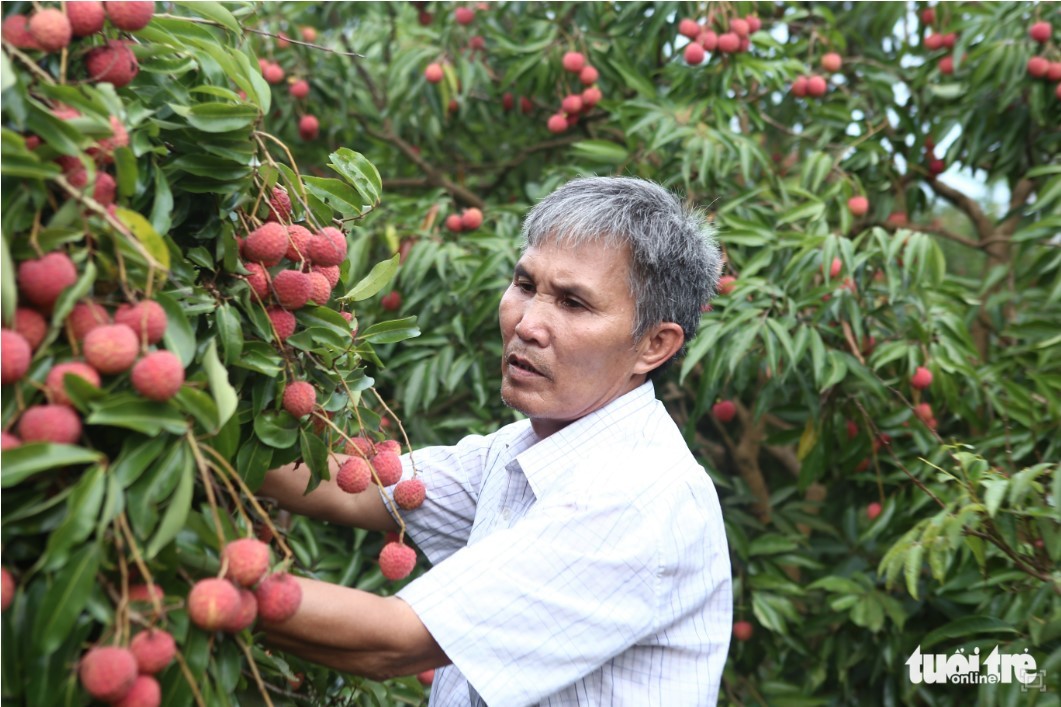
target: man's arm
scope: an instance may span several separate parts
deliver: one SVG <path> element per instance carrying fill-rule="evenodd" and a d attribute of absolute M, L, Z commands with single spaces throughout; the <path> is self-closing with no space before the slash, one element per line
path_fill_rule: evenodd
<path fill-rule="evenodd" d="M 280 624 L 263 624 L 267 643 L 287 652 L 335 669 L 376 680 L 414 674 L 450 663 L 445 654 L 409 605 L 397 597 L 381 597 L 362 591 L 305 578 L 295 577 L 302 588 L 303 596 L 298 612 L 290 619 Z"/>
<path fill-rule="evenodd" d="M 329 458 L 330 479 L 322 482 L 309 494 L 305 493 L 311 474 L 307 464 L 291 464 L 268 471 L 257 495 L 274 499 L 286 510 L 315 519 L 372 530 L 398 532 L 399 526 L 388 511 L 378 488 L 374 485 L 359 494 L 349 494 L 340 489 L 335 480 L 340 466 L 348 457 L 341 455 L 334 455 Z"/>

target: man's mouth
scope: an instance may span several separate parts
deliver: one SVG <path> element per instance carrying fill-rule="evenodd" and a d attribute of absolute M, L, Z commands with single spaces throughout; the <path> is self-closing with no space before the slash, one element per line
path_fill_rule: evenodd
<path fill-rule="evenodd" d="M 530 361 L 515 354 L 509 354 L 506 359 L 506 361 L 509 365 L 524 371 L 545 377 L 545 374 L 533 365 Z"/>

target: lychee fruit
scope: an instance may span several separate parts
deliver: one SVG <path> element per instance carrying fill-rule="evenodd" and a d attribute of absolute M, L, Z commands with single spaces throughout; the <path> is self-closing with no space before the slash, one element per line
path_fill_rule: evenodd
<path fill-rule="evenodd" d="M 87 333 L 83 342 L 83 353 L 87 362 L 100 373 L 107 375 L 117 374 L 129 369 L 135 361 L 139 350 L 139 344 L 136 334 L 129 326 L 121 324 L 98 326 Z"/>
<path fill-rule="evenodd" d="M 594 84 L 599 78 L 599 71 L 594 67 L 586 64 L 580 72 L 579 77 L 581 83 L 588 86 Z"/>
<path fill-rule="evenodd" d="M 123 698 L 131 689 L 136 681 L 138 672 L 136 660 L 132 652 L 127 649 L 114 646 L 93 647 L 82 657 L 79 667 L 79 677 L 82 685 L 91 696 L 104 702 L 115 702 Z"/>
<path fill-rule="evenodd" d="M 868 211 L 869 205 L 868 199 L 864 196 L 854 196 L 848 199 L 847 205 L 851 214 L 858 217 L 865 215 Z"/>
<path fill-rule="evenodd" d="M 30 32 L 28 26 L 28 19 L 25 15 L 17 14 L 13 14 L 3 19 L 2 27 L 2 36 L 4 40 L 10 43 L 17 48 L 24 49 L 39 50 L 41 49 L 36 40 Z"/>
<path fill-rule="evenodd" d="M 579 74 L 585 65 L 585 58 L 582 53 L 572 51 L 564 53 L 562 60 L 563 67 L 566 71 Z"/>
<path fill-rule="evenodd" d="M 102 31 L 105 20 L 105 13 L 102 3 L 94 0 L 83 0 L 78 2 L 68 2 L 65 6 L 66 12 L 74 37 L 83 37 Z"/>
<path fill-rule="evenodd" d="M 304 79 L 297 80 L 289 86 L 289 92 L 292 97 L 296 99 L 304 99 L 309 95 L 310 89 L 309 83 Z"/>
<path fill-rule="evenodd" d="M 735 32 L 727 32 L 720 35 L 718 39 L 718 50 L 724 53 L 734 53 L 739 51 L 741 39 Z"/>
<path fill-rule="evenodd" d="M 393 497 L 396 504 L 402 509 L 411 510 L 420 507 L 425 499 L 426 489 L 423 481 L 418 478 L 413 478 L 399 482 L 395 487 L 393 493 Z"/>
<path fill-rule="evenodd" d="M 853 439 L 858 436 L 858 427 L 856 423 L 851 419 L 847 419 L 845 422 L 845 427 L 846 433 L 849 439 Z"/>
<path fill-rule="evenodd" d="M 2 432 L 0 435 L 0 451 L 4 451 L 17 448 L 21 446 L 22 442 L 16 435 L 6 432 Z"/>
<path fill-rule="evenodd" d="M 322 266 L 338 266 L 345 260 L 347 253 L 347 242 L 344 233 L 335 227 L 325 227 L 310 240 L 308 248 L 311 259 L 314 264 Z"/>
<path fill-rule="evenodd" d="M 383 547 L 379 557 L 380 568 L 383 576 L 392 581 L 404 579 L 411 573 L 416 563 L 416 554 L 413 549 L 399 542 L 390 542 Z"/>
<path fill-rule="evenodd" d="M 278 64 L 274 62 L 271 62 L 266 64 L 263 70 L 263 76 L 267 83 L 273 85 L 280 84 L 283 80 L 285 76 L 284 69 Z"/>
<path fill-rule="evenodd" d="M 18 425 L 18 435 L 24 443 L 43 442 L 62 444 L 75 444 L 81 436 L 82 426 L 80 418 L 74 410 L 66 405 L 45 404 L 29 407 L 24 411 Z"/>
<path fill-rule="evenodd" d="M 228 633 L 238 633 L 251 626 L 257 618 L 258 612 L 258 607 L 257 600 L 253 592 L 249 589 L 240 587 L 238 591 L 240 599 L 240 604 L 239 609 L 230 622 L 223 626 L 221 630 Z"/>
<path fill-rule="evenodd" d="M 590 109 L 599 103 L 603 95 L 601 90 L 595 86 L 591 86 L 583 91 L 581 95 L 583 103 L 584 109 Z"/>
<path fill-rule="evenodd" d="M 302 591 L 301 587 L 292 575 L 285 573 L 275 573 L 265 577 L 258 585 L 254 591 L 258 604 L 258 616 L 267 622 L 278 623 L 285 621 L 293 616 L 297 611 L 302 599 Z"/>
<path fill-rule="evenodd" d="M 807 80 L 807 95 L 814 97 L 819 97 L 824 96 L 827 91 L 827 82 L 823 77 L 815 75 L 809 77 Z"/>
<path fill-rule="evenodd" d="M 286 190 L 278 186 L 273 186 L 271 196 L 268 201 L 269 209 L 268 221 L 286 221 L 290 218 L 292 211 L 292 202 Z"/>
<path fill-rule="evenodd" d="M 829 52 L 822 56 L 821 65 L 824 70 L 833 73 L 838 72 L 842 66 L 842 58 L 839 53 Z"/>
<path fill-rule="evenodd" d="M 161 341 L 167 327 L 167 316 L 162 306 L 154 300 L 144 300 L 134 305 L 122 305 L 114 313 L 114 324 L 124 324 L 133 330 L 140 340 L 144 340 L 148 344 L 155 344 Z"/>
<path fill-rule="evenodd" d="M 882 505 L 878 502 L 871 502 L 866 509 L 866 514 L 870 521 L 874 520 L 881 514 L 882 510 Z"/>
<path fill-rule="evenodd" d="M 107 16 L 110 21 L 116 28 L 126 31 L 136 31 L 147 26 L 153 17 L 154 9 L 154 2 L 148 1 L 131 0 L 129 1 L 109 1 L 104 3 Z"/>
<path fill-rule="evenodd" d="M 56 301 L 65 289 L 73 285 L 77 280 L 77 270 L 69 256 L 62 252 L 53 251 L 37 259 L 26 260 L 19 264 L 17 280 L 19 287 L 24 297 L 32 303 L 42 308 L 50 308 Z"/>
<path fill-rule="evenodd" d="M 56 8 L 46 8 L 38 11 L 30 17 L 27 27 L 39 47 L 46 52 L 52 52 L 60 50 L 69 45 L 72 35 L 72 30 L 70 22 L 66 15 L 60 10 Z"/>
<path fill-rule="evenodd" d="M 839 275 L 842 270 L 843 266 L 843 261 L 839 258 L 834 258 L 830 265 L 829 273 L 831 278 L 835 278 Z"/>
<path fill-rule="evenodd" d="M 430 686 L 433 682 L 435 670 L 433 669 L 429 669 L 421 672 L 416 675 L 417 680 L 421 684 L 425 686 Z"/>
<path fill-rule="evenodd" d="M 392 439 L 388 439 L 380 442 L 375 445 L 377 452 L 381 452 L 386 451 L 401 456 L 401 444 L 397 441 Z M 385 417 L 380 426 L 385 429 L 388 425 L 386 423 L 387 421 Z"/>
<path fill-rule="evenodd" d="M 391 451 L 379 451 L 371 460 L 372 465 L 375 470 L 380 482 L 384 486 L 390 486 L 395 484 L 400 480 L 402 473 L 402 467 L 399 455 Z"/>
<path fill-rule="evenodd" d="M 365 437 L 360 436 L 351 438 L 344 446 L 344 453 L 351 456 L 359 456 L 367 459 L 374 455 L 376 452 L 371 441 Z"/>
<path fill-rule="evenodd" d="M 72 361 L 57 364 L 50 370 L 46 378 L 45 387 L 50 399 L 54 403 L 69 406 L 72 402 L 65 389 L 65 375 L 73 375 L 79 377 L 97 388 L 100 387 L 101 381 L 98 372 L 86 363 L 78 361 Z"/>
<path fill-rule="evenodd" d="M 116 149 L 128 146 L 129 142 L 128 130 L 117 116 L 112 115 L 108 118 L 111 129 L 111 136 L 99 140 L 96 145 L 86 151 L 95 159 L 98 164 L 110 164 L 114 162 L 113 154 Z"/>
<path fill-rule="evenodd" d="M 315 28 L 310 26 L 304 26 L 300 28 L 300 35 L 305 42 L 312 43 L 316 41 L 317 37 L 317 32 Z"/>
<path fill-rule="evenodd" d="M 1049 41 L 1052 33 L 1052 27 L 1049 21 L 1040 21 L 1031 25 L 1029 29 L 1029 36 L 1035 41 L 1039 43 L 1045 43 Z"/>
<path fill-rule="evenodd" d="M 190 620 L 197 626 L 208 631 L 220 630 L 239 613 L 241 603 L 239 593 L 234 585 L 226 579 L 208 578 L 199 581 L 194 585 L 187 598 L 187 609 Z"/>
<path fill-rule="evenodd" d="M 1027 63 L 1027 73 L 1034 78 L 1043 78 L 1048 72 L 1050 67 L 1050 63 L 1045 57 L 1035 56 L 1029 59 Z"/>
<path fill-rule="evenodd" d="M 135 659 L 140 673 L 153 675 L 164 669 L 173 659 L 176 653 L 175 641 L 170 633 L 161 629 L 151 629 L 139 633 L 131 640 L 129 648 Z"/>
<path fill-rule="evenodd" d="M 454 9 L 454 17 L 457 23 L 463 25 L 468 25 L 473 22 L 475 14 L 474 8 L 461 6 Z"/>
<path fill-rule="evenodd" d="M 719 295 L 728 295 L 735 289 L 736 277 L 728 275 L 725 275 L 719 278 L 717 289 Z"/>
<path fill-rule="evenodd" d="M 306 114 L 300 118 L 298 127 L 300 137 L 307 142 L 315 139 L 319 136 L 319 121 L 314 115 Z"/>
<path fill-rule="evenodd" d="M 185 373 L 183 364 L 178 356 L 170 351 L 158 350 L 147 354 L 132 367 L 131 380 L 134 389 L 141 395 L 151 400 L 163 402 L 168 400 L 178 393 L 185 380 Z"/>
<path fill-rule="evenodd" d="M 4 328 L 0 333 L 0 383 L 5 384 L 13 383 L 21 379 L 28 371 L 32 358 L 32 349 L 25 337 L 14 330 Z"/>
<path fill-rule="evenodd" d="M 354 494 L 363 492 L 369 487 L 372 481 L 371 469 L 368 462 L 359 456 L 351 456 L 341 465 L 336 476 L 336 482 L 340 489 L 348 493 Z"/>
<path fill-rule="evenodd" d="M 270 292 L 269 287 L 268 273 L 262 265 L 252 262 L 242 263 L 249 273 L 245 278 L 252 290 L 260 300 L 264 300 L 268 297 Z"/>
<path fill-rule="evenodd" d="M 941 58 L 938 64 L 940 72 L 945 75 L 952 75 L 954 71 L 954 60 L 952 56 L 946 56 Z"/>
<path fill-rule="evenodd" d="M 465 210 L 461 216 L 461 221 L 463 230 L 468 231 L 474 230 L 480 227 L 483 221 L 483 215 L 481 209 L 472 207 Z"/>
<path fill-rule="evenodd" d="M 552 115 L 551 115 L 547 121 L 547 129 L 551 132 L 557 134 L 566 131 L 568 126 L 567 121 L 567 116 L 562 113 L 557 113 Z"/>
<path fill-rule="evenodd" d="M 402 297 L 400 293 L 395 290 L 383 296 L 380 303 L 382 309 L 386 311 L 396 311 L 400 309 L 402 302 Z"/>
<path fill-rule="evenodd" d="M 267 267 L 277 265 L 284 257 L 288 248 L 288 230 L 284 225 L 274 222 L 267 222 L 249 234 L 244 244 L 243 251 L 245 258 L 253 262 L 258 262 Z"/>
<path fill-rule="evenodd" d="M 693 40 L 698 37 L 702 30 L 701 25 L 691 18 L 684 18 L 679 22 L 678 31 L 679 34 Z"/>
<path fill-rule="evenodd" d="M 685 46 L 683 55 L 687 64 L 695 66 L 701 64 L 706 55 L 704 48 L 699 44 L 695 42 L 691 42 Z"/>
<path fill-rule="evenodd" d="M 160 601 L 164 599 L 165 595 L 164 590 L 159 586 L 155 584 L 136 584 L 129 587 L 129 602 L 142 602 L 147 603 L 152 602 L 155 597 Z"/>
<path fill-rule="evenodd" d="M 0 570 L 0 611 L 6 611 L 14 600 L 16 589 L 16 585 L 13 576 L 5 567 Z"/>
<path fill-rule="evenodd" d="M 455 233 L 459 233 L 463 231 L 463 220 L 461 215 L 457 214 L 449 214 L 445 220 L 445 225 L 448 230 Z"/>
<path fill-rule="evenodd" d="M 922 402 L 914 407 L 914 413 L 916 417 L 927 424 L 934 419 L 934 414 L 930 404 Z"/>
<path fill-rule="evenodd" d="M 122 699 L 112 703 L 113 707 L 158 707 L 161 703 L 161 687 L 154 676 L 141 674 L 137 676 L 131 688 Z"/>
<path fill-rule="evenodd" d="M 739 641 L 744 642 L 750 639 L 753 634 L 753 627 L 751 623 L 747 621 L 738 621 L 733 623 L 733 636 Z"/>
<path fill-rule="evenodd" d="M 919 366 L 915 371 L 911 378 L 911 385 L 917 389 L 924 389 L 929 387 L 933 380 L 933 375 L 929 369 Z"/>
<path fill-rule="evenodd" d="M 138 62 L 135 55 L 126 43 L 120 40 L 108 40 L 106 45 L 94 48 L 87 53 L 85 57 L 86 69 L 90 80 L 94 82 L 109 82 L 116 88 L 121 88 L 129 84 L 136 76 L 139 69 Z"/>
<path fill-rule="evenodd" d="M 335 288 L 339 281 L 340 277 L 340 270 L 338 266 L 333 266 L 313 265 L 311 269 L 314 272 L 318 272 L 325 276 L 330 284 L 331 288 Z"/>
<path fill-rule="evenodd" d="M 305 273 L 298 270 L 283 270 L 275 275 L 273 279 L 273 286 L 279 305 L 288 310 L 295 310 L 304 307 L 312 292 L 312 286 Z"/>
<path fill-rule="evenodd" d="M 309 300 L 318 305 L 323 305 L 327 303 L 331 296 L 332 288 L 326 276 L 319 272 L 314 271 L 307 274 L 307 278 L 310 284 L 310 293 Z"/>
<path fill-rule="evenodd" d="M 280 341 L 283 342 L 294 333 L 296 327 L 297 321 L 293 313 L 278 307 L 271 307 L 266 311 Z"/>
<path fill-rule="evenodd" d="M 722 400 L 712 406 L 712 413 L 716 420 L 723 424 L 727 424 L 733 420 L 736 414 L 736 407 L 732 400 Z"/>
<path fill-rule="evenodd" d="M 805 97 L 807 94 L 807 84 L 808 80 L 806 76 L 798 76 L 793 82 L 790 89 L 792 94 L 798 97 Z"/>
<path fill-rule="evenodd" d="M 265 575 L 269 568 L 270 560 L 270 550 L 269 545 L 255 538 L 243 538 L 227 543 L 223 550 L 223 556 L 228 562 L 226 577 L 245 587 L 253 586 Z"/>
<path fill-rule="evenodd" d="M 301 418 L 312 413 L 316 403 L 316 391 L 312 384 L 306 381 L 296 381 L 289 384 L 284 390 L 282 404 L 284 409 L 295 418 Z"/>
<path fill-rule="evenodd" d="M 110 313 L 104 307 L 93 301 L 85 301 L 75 305 L 67 319 L 72 334 L 75 340 L 82 341 L 90 331 L 100 326 L 113 324 Z"/>
<path fill-rule="evenodd" d="M 424 77 L 429 83 L 436 84 L 442 81 L 444 74 L 442 66 L 437 63 L 431 63 L 424 69 Z"/>

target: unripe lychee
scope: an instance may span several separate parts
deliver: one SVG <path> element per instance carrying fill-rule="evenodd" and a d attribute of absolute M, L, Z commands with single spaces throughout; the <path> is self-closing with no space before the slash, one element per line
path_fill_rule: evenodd
<path fill-rule="evenodd" d="M 420 507 L 425 499 L 426 489 L 423 481 L 418 478 L 413 478 L 399 482 L 395 487 L 393 493 L 393 497 L 396 504 L 402 509 L 411 510 Z"/>
<path fill-rule="evenodd" d="M 296 381 L 289 384 L 284 390 L 282 403 L 284 410 L 296 418 L 311 414 L 316 404 L 316 391 L 312 384 L 306 381 Z"/>
<path fill-rule="evenodd" d="M 917 389 L 924 389 L 929 387 L 933 380 L 933 375 L 929 369 L 919 366 L 911 378 L 911 385 Z"/>
<path fill-rule="evenodd" d="M 16 587 L 14 579 L 10 572 L 5 567 L 0 570 L 0 611 L 6 611 L 13 601 L 16 591 Z"/>
<path fill-rule="evenodd" d="M 268 571 L 270 562 L 270 550 L 269 545 L 255 538 L 243 538 L 226 543 L 223 552 L 223 556 L 228 562 L 226 577 L 245 587 L 250 587 L 257 583 Z"/>
<path fill-rule="evenodd" d="M 292 97 L 298 99 L 304 99 L 309 95 L 310 89 L 309 82 L 303 79 L 299 79 L 289 86 L 289 92 Z"/>
<path fill-rule="evenodd" d="M 724 424 L 731 422 L 734 418 L 736 414 L 736 407 L 732 400 L 723 400 L 713 405 L 712 409 L 712 413 L 716 420 Z"/>
<path fill-rule="evenodd" d="M 319 120 L 313 115 L 308 114 L 301 117 L 299 123 L 299 133 L 301 138 L 306 141 L 315 140 L 319 134 Z"/>
<path fill-rule="evenodd" d="M 148 399 L 161 402 L 168 400 L 178 393 L 185 380 L 185 373 L 183 364 L 178 356 L 170 351 L 158 350 L 147 354 L 132 367 L 131 381 L 135 390 Z"/>
<path fill-rule="evenodd" d="M 66 15 L 60 10 L 56 8 L 46 8 L 38 11 L 31 16 L 27 26 L 29 31 L 41 49 L 47 52 L 57 51 L 69 45 L 72 35 L 72 30 L 70 22 Z"/>
<path fill-rule="evenodd" d="M 379 557 L 380 570 L 383 576 L 392 581 L 404 579 L 411 573 L 416 563 L 416 554 L 413 549 L 399 542 L 390 542 L 383 547 Z"/>
<path fill-rule="evenodd" d="M 380 302 L 381 308 L 385 311 L 396 311 L 400 309 L 402 302 L 402 296 L 398 291 L 394 290 L 382 297 Z"/>
<path fill-rule="evenodd" d="M 78 361 L 70 361 L 55 365 L 49 372 L 46 378 L 45 387 L 51 401 L 57 404 L 70 405 L 71 401 L 65 389 L 65 375 L 73 375 L 79 377 L 97 388 L 102 384 L 98 372 L 86 363 Z"/>
<path fill-rule="evenodd" d="M 137 676 L 131 688 L 122 699 L 112 703 L 112 707 L 158 707 L 161 703 L 161 687 L 154 676 L 141 674 Z"/>
<path fill-rule="evenodd" d="M 824 70 L 833 73 L 838 72 L 842 66 L 842 58 L 839 53 L 829 52 L 822 56 L 821 65 Z"/>
<path fill-rule="evenodd" d="M 585 57 L 581 52 L 571 52 L 567 52 L 563 55 L 562 62 L 563 67 L 566 71 L 579 74 L 585 65 Z"/>
<path fill-rule="evenodd" d="M 372 484 L 371 468 L 366 460 L 358 456 L 352 456 L 341 465 L 336 476 L 336 482 L 340 489 L 348 493 L 354 494 L 363 492 Z"/>
<path fill-rule="evenodd" d="M 239 609 L 230 622 L 223 626 L 221 630 L 228 633 L 238 633 L 251 626 L 257 618 L 258 612 L 258 607 L 257 600 L 253 592 L 249 589 L 240 587 L 238 591 L 240 599 L 240 604 Z"/>
<path fill-rule="evenodd" d="M 79 341 L 84 339 L 89 332 L 98 327 L 112 324 L 112 319 L 110 314 L 104 307 L 93 301 L 85 301 L 75 305 L 67 320 L 74 338 Z"/>
<path fill-rule="evenodd" d="M 335 227 L 325 227 L 310 240 L 308 248 L 313 263 L 322 266 L 338 266 L 345 260 L 347 253 L 347 242 L 344 233 Z"/>
<path fill-rule="evenodd" d="M 16 435 L 6 432 L 2 432 L 0 435 L 0 451 L 4 451 L 17 448 L 21 446 L 22 442 Z"/>
<path fill-rule="evenodd" d="M 444 76 L 444 72 L 442 66 L 437 63 L 431 63 L 424 69 L 424 77 L 429 83 L 436 84 L 441 82 Z"/>
<path fill-rule="evenodd" d="M 154 11 L 154 2 L 150 1 L 129 0 L 127 1 L 111 1 L 105 2 L 105 8 L 108 19 L 116 28 L 126 31 L 136 31 L 145 27 L 151 21 Z"/>
<path fill-rule="evenodd" d="M 461 6 L 454 9 L 454 17 L 457 23 L 463 25 L 470 25 L 474 19 L 475 13 L 474 8 Z"/>
<path fill-rule="evenodd" d="M 82 426 L 80 418 L 73 409 L 65 405 L 46 404 L 29 407 L 23 413 L 18 426 L 18 435 L 24 443 L 43 442 L 62 444 L 75 444 L 81 436 Z"/>
<path fill-rule="evenodd" d="M 311 285 L 305 273 L 298 270 L 283 270 L 275 275 L 273 279 L 273 286 L 278 304 L 283 308 L 289 310 L 296 310 L 305 306 L 311 293 Z"/>
<path fill-rule="evenodd" d="M 704 48 L 699 44 L 695 42 L 691 42 L 684 47 L 684 59 L 688 65 L 699 65 L 704 59 L 706 54 Z"/>
<path fill-rule="evenodd" d="M 84 337 L 83 351 L 86 361 L 100 373 L 108 375 L 123 372 L 132 366 L 138 354 L 139 344 L 136 334 L 129 326 L 121 324 L 99 326 L 93 329 Z"/>
<path fill-rule="evenodd" d="M 310 284 L 310 291 L 309 300 L 318 305 L 324 305 L 330 300 L 332 288 L 327 278 L 323 273 L 312 271 L 306 274 L 308 280 Z"/>
<path fill-rule="evenodd" d="M 77 281 L 77 271 L 72 260 L 63 252 L 53 251 L 38 259 L 25 260 L 19 265 L 17 278 L 19 287 L 24 297 L 38 307 L 50 308 L 64 291 Z"/>
<path fill-rule="evenodd" d="M 16 331 L 4 328 L 0 333 L 0 383 L 6 385 L 20 380 L 28 371 L 32 358 L 32 349 L 25 337 Z"/>
<path fill-rule="evenodd" d="M 250 233 L 247 237 L 243 250 L 245 258 L 253 262 L 258 262 L 267 267 L 277 265 L 284 257 L 288 248 L 288 230 L 284 225 L 274 222 L 267 222 Z"/>
<path fill-rule="evenodd" d="M 269 285 L 268 274 L 264 266 L 258 263 L 248 262 L 242 265 L 248 270 L 248 274 L 245 278 L 251 289 L 255 293 L 259 299 L 264 301 L 270 294 Z"/>
<path fill-rule="evenodd" d="M 599 73 L 597 69 L 590 65 L 585 65 L 579 74 L 580 82 L 584 85 L 592 85 L 599 79 Z"/>
<path fill-rule="evenodd" d="M 65 6 L 67 17 L 71 26 L 73 37 L 83 37 L 93 34 L 102 30 L 105 20 L 105 13 L 102 3 L 94 0 L 84 0 L 77 2 L 67 2 Z"/>
<path fill-rule="evenodd" d="M 383 486 L 390 486 L 395 484 L 400 480 L 402 473 L 402 467 L 399 455 L 391 451 L 378 451 L 376 455 L 371 459 L 371 463 L 380 481 Z"/>
<path fill-rule="evenodd" d="M 308 246 L 314 235 L 308 229 L 303 226 L 296 224 L 287 225 L 288 241 L 288 245 L 285 257 L 293 262 L 298 262 L 304 260 L 309 260 Z"/>
<path fill-rule="evenodd" d="M 237 588 L 227 580 L 215 578 L 199 580 L 193 587 L 187 598 L 187 609 L 190 620 L 197 626 L 208 631 L 220 630 L 238 614 L 241 602 Z"/>
<path fill-rule="evenodd" d="M 266 311 L 281 343 L 294 333 L 297 322 L 295 315 L 288 311 L 278 307 L 271 307 Z"/>
<path fill-rule="evenodd" d="M 868 199 L 864 196 L 853 196 L 847 201 L 848 208 L 851 214 L 855 216 L 863 216 L 868 212 L 869 206 Z"/>
<path fill-rule="evenodd" d="M 113 646 L 94 647 L 82 657 L 79 667 L 79 677 L 82 685 L 91 696 L 101 701 L 114 702 L 123 698 L 131 689 L 137 678 L 137 665 L 134 655 L 127 649 Z"/>
<path fill-rule="evenodd" d="M 335 288 L 339 281 L 340 275 L 340 270 L 338 266 L 325 266 L 316 264 L 312 266 L 311 271 L 318 272 L 326 277 L 332 289 Z"/>
<path fill-rule="evenodd" d="M 135 55 L 126 43 L 120 40 L 109 40 L 105 46 L 95 47 L 86 54 L 85 59 L 86 68 L 89 78 L 93 82 L 109 82 L 116 88 L 121 88 L 129 84 L 136 76 L 139 70 L 138 63 Z"/>
<path fill-rule="evenodd" d="M 1044 21 L 1040 21 L 1031 25 L 1029 29 L 1029 36 L 1035 41 L 1039 43 L 1045 43 L 1049 41 L 1052 33 L 1052 27 L 1050 22 Z"/>
<path fill-rule="evenodd" d="M 13 14 L 3 19 L 2 27 L 2 38 L 17 48 L 23 49 L 40 50 L 41 48 L 29 30 L 28 25 L 29 20 L 25 15 L 17 14 Z"/>
<path fill-rule="evenodd" d="M 114 324 L 124 324 L 133 330 L 141 341 L 146 341 L 147 344 L 155 344 L 162 340 L 167 327 L 167 316 L 162 306 L 154 300 L 144 300 L 134 305 L 122 304 L 114 313 Z"/>
<path fill-rule="evenodd" d="M 289 195 L 282 187 L 274 186 L 270 197 L 268 201 L 269 211 L 268 221 L 286 221 L 290 218 L 292 210 L 292 203 Z"/>
<path fill-rule="evenodd" d="M 725 275 L 719 278 L 717 289 L 719 295 L 727 295 L 734 291 L 736 280 L 735 276 Z"/>
<path fill-rule="evenodd" d="M 286 573 L 275 573 L 265 577 L 258 585 L 254 591 L 258 604 L 258 616 L 267 622 L 278 623 L 285 621 L 293 616 L 297 611 L 302 599 L 302 589 L 294 577 Z"/>
<path fill-rule="evenodd" d="M 159 629 L 153 629 L 139 632 L 130 642 L 129 649 L 135 659 L 140 673 L 153 675 L 164 669 L 173 659 L 176 653 L 175 641 L 169 632 Z"/>
<path fill-rule="evenodd" d="M 466 209 L 462 214 L 461 219 L 462 229 L 466 231 L 474 230 L 480 227 L 483 221 L 483 215 L 481 210 L 474 207 Z"/>

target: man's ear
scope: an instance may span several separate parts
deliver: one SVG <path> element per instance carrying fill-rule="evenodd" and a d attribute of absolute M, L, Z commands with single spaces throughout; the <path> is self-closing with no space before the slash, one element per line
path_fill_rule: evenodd
<path fill-rule="evenodd" d="M 640 354 L 634 373 L 646 373 L 657 368 L 675 355 L 681 348 L 684 343 L 684 331 L 679 324 L 671 322 L 664 322 L 657 325 L 646 334 L 640 343 Z"/>

